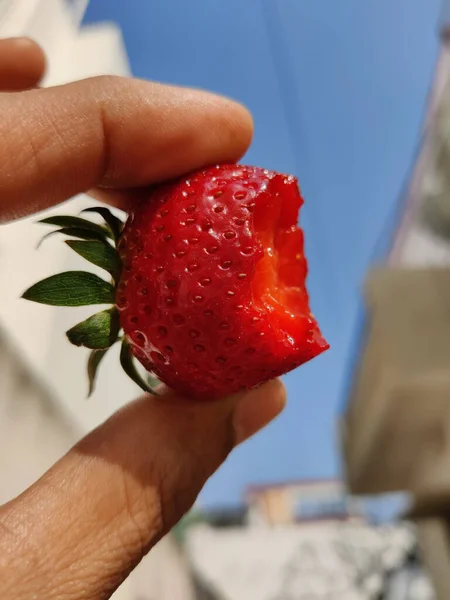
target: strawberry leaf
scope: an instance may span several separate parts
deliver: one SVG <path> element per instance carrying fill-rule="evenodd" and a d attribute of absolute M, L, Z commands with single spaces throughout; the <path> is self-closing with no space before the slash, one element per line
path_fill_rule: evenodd
<path fill-rule="evenodd" d="M 108 208 L 104 207 L 93 207 L 82 210 L 82 213 L 87 212 L 93 212 L 101 215 L 109 228 L 116 243 L 119 240 L 124 224 L 122 220 L 114 215 Z"/>
<path fill-rule="evenodd" d="M 112 285 L 99 277 L 91 273 L 80 271 L 68 271 L 47 278 L 35 284 L 25 291 L 22 297 L 28 300 L 40 303 L 57 306 L 72 306 L 70 307 L 98 304 L 114 304 L 115 300 L 115 291 Z"/>
<path fill-rule="evenodd" d="M 83 346 L 92 349 L 107 349 L 117 341 L 120 328 L 120 323 L 117 308 L 98 312 L 84 321 L 76 325 L 66 332 L 67 337 L 72 344 L 76 346 Z"/>
<path fill-rule="evenodd" d="M 120 357 L 120 361 L 121 365 L 125 372 L 143 391 L 154 395 L 158 395 L 147 383 L 143 377 L 138 372 L 134 363 L 134 359 L 128 342 L 125 338 L 122 342 Z"/>
<path fill-rule="evenodd" d="M 93 240 L 89 241 L 71 240 L 67 240 L 66 244 L 77 253 L 88 261 L 110 273 L 116 281 L 119 279 L 121 270 L 121 261 L 118 252 L 108 243 Z"/>
<path fill-rule="evenodd" d="M 95 388 L 96 377 L 99 366 L 108 349 L 107 347 L 106 349 L 94 350 L 90 353 L 88 361 L 87 369 L 89 384 L 88 397 L 91 396 Z"/>
<path fill-rule="evenodd" d="M 106 242 L 106 237 L 104 233 L 102 234 L 98 232 L 85 229 L 73 228 L 62 228 L 51 232 L 45 235 L 40 241 L 37 247 L 39 248 L 45 240 L 52 236 L 56 234 L 60 234 L 85 240 L 95 240 L 102 241 Z"/>
<path fill-rule="evenodd" d="M 154 375 L 155 374 L 149 373 L 147 377 L 147 384 L 153 389 L 151 390 L 156 390 L 156 388 L 161 384 L 160 380 Z"/>
<path fill-rule="evenodd" d="M 63 228 L 73 228 L 97 232 L 97 233 L 103 237 L 112 237 L 112 235 L 107 228 L 82 218 L 74 216 L 56 216 L 58 215 L 48 217 L 39 221 L 39 223 L 57 226 Z"/>

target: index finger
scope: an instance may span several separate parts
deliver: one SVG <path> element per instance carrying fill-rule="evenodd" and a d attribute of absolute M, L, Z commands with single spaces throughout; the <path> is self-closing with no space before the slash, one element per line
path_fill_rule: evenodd
<path fill-rule="evenodd" d="M 246 150 L 252 137 L 252 120 L 246 109 L 231 101 L 205 92 L 162 85 L 139 80 L 107 76 L 47 89 L 0 95 L 0 113 L 3 117 L 0 124 L 0 222 L 46 208 L 93 187 L 128 188 L 146 186 L 216 162 L 236 161 Z"/>

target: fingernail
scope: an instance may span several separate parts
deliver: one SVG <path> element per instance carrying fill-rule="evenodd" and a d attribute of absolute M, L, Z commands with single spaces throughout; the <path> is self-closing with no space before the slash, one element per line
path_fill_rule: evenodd
<path fill-rule="evenodd" d="M 247 393 L 238 402 L 234 414 L 234 425 L 237 445 L 251 437 L 270 423 L 282 412 L 286 404 L 286 391 L 282 381 L 278 379 L 267 383 L 260 387 Z"/>

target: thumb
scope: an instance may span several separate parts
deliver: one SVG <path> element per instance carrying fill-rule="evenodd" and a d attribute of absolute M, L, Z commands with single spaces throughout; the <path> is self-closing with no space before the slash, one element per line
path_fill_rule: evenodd
<path fill-rule="evenodd" d="M 188 401 L 169 394 L 161 398 L 146 396 L 127 406 L 80 442 L 41 479 L 21 496 L 4 506 L 0 514 L 0 528 L 9 533 L 0 542 L 0 595 L 11 600 L 29 598 L 51 600 L 62 597 L 80 600 L 99 600 L 108 598 L 141 559 L 173 526 L 192 505 L 206 481 L 225 459 L 233 447 L 254 434 L 279 414 L 286 403 L 283 384 L 277 379 L 251 392 L 219 402 L 203 403 Z"/>

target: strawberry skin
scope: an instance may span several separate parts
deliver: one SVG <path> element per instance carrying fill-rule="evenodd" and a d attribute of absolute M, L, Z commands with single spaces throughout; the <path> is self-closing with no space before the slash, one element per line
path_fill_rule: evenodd
<path fill-rule="evenodd" d="M 297 226 L 298 212 L 303 201 L 295 178 L 259 168 L 235 165 L 220 165 L 156 187 L 150 192 L 148 200 L 130 215 L 119 243 L 119 250 L 123 265 L 116 298 L 121 324 L 136 358 L 167 385 L 183 395 L 205 399 L 214 399 L 254 386 L 290 371 L 325 351 L 328 347 L 310 310 L 305 283 L 307 272 L 302 231 Z"/>

